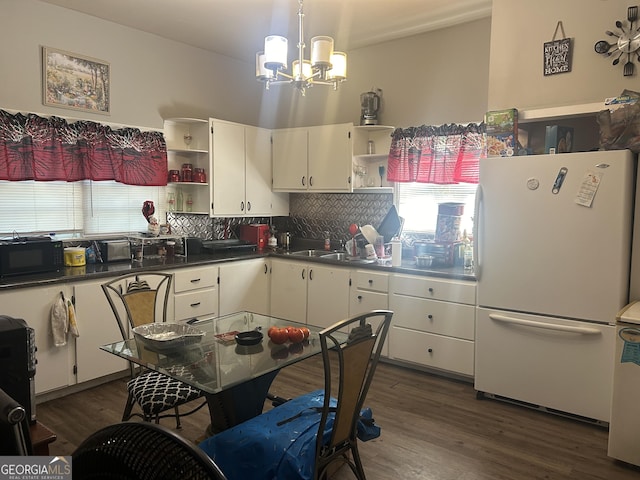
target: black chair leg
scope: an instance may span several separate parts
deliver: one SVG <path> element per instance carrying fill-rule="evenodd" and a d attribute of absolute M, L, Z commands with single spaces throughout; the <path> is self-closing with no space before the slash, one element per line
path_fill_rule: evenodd
<path fill-rule="evenodd" d="M 179 410 L 179 407 L 176 406 L 175 409 L 176 425 L 176 429 L 181 429 L 181 422 Z"/>
<path fill-rule="evenodd" d="M 132 410 L 135 403 L 135 401 L 131 393 L 129 393 L 125 406 L 122 419 L 123 422 L 128 420 L 131 418 L 132 414 Z"/>

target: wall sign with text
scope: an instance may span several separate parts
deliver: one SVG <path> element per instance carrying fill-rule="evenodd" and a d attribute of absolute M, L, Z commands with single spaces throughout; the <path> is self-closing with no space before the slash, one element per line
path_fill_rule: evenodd
<path fill-rule="evenodd" d="M 572 51 L 572 39 L 565 37 L 563 26 L 561 21 L 559 21 L 556 28 L 552 41 L 544 43 L 543 56 L 543 70 L 544 76 L 566 73 L 571 71 Z M 558 29 L 561 29 L 563 37 L 562 39 L 556 40 Z"/>

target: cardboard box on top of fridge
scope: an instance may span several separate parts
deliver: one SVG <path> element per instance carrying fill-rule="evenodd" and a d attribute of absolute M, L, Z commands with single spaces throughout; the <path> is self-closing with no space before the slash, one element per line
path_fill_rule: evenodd
<path fill-rule="evenodd" d="M 519 148 L 518 137 L 518 110 L 514 108 L 492 111 L 485 112 L 485 127 L 487 143 L 487 155 L 491 157 L 500 156 L 505 157 L 516 156 Z"/>
<path fill-rule="evenodd" d="M 545 133 L 545 154 L 564 153 L 568 153 L 572 152 L 573 146 L 573 140 L 574 130 L 572 127 L 568 127 L 556 125 L 547 125 Z"/>
<path fill-rule="evenodd" d="M 636 153 L 640 153 L 640 101 L 640 93 L 628 90 L 625 90 L 620 96 L 613 99 L 608 99 L 608 104 L 605 109 L 598 112 L 596 117 L 600 131 L 599 140 L 600 148 L 606 150 L 628 149 Z"/>

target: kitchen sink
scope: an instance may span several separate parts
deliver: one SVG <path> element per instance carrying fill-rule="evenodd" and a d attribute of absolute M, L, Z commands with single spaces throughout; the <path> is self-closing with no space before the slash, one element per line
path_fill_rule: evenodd
<path fill-rule="evenodd" d="M 351 263 L 374 263 L 376 260 L 370 260 L 359 258 L 354 258 L 350 257 L 347 253 L 343 252 L 336 252 L 320 255 L 320 259 L 340 261 Z"/>
<path fill-rule="evenodd" d="M 295 256 L 308 257 L 319 257 L 323 256 L 327 254 L 327 252 L 323 250 L 316 250 L 310 249 L 308 250 L 294 251 L 289 254 Z"/>

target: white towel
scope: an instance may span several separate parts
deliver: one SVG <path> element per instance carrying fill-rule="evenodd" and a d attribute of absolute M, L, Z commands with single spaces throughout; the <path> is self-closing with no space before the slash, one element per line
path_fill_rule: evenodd
<path fill-rule="evenodd" d="M 66 345 L 67 341 L 68 321 L 68 310 L 62 291 L 54 301 L 51 311 L 51 327 L 55 346 L 60 347 Z"/>

